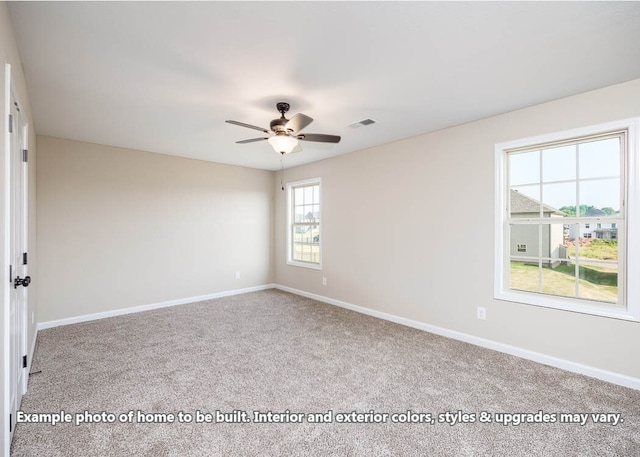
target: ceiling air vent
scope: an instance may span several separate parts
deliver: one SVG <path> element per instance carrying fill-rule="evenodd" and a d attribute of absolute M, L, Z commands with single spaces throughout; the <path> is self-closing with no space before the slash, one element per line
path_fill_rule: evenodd
<path fill-rule="evenodd" d="M 363 126 L 368 126 L 378 122 L 376 120 L 369 118 L 368 118 L 361 120 L 348 125 L 350 126 L 348 127 L 357 128 Z"/>

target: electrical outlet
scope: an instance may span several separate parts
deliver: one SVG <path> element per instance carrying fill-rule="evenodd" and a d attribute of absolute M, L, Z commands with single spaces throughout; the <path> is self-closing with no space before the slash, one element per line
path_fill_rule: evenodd
<path fill-rule="evenodd" d="M 477 307 L 477 318 L 481 320 L 486 320 L 487 317 L 486 312 L 486 308 L 482 307 Z"/>
<path fill-rule="evenodd" d="M 322 279 L 322 285 L 326 286 L 327 284 L 327 278 L 323 276 Z"/>
<path fill-rule="evenodd" d="M 237 271 L 235 273 L 235 279 L 238 280 L 240 279 L 240 273 L 241 272 Z"/>

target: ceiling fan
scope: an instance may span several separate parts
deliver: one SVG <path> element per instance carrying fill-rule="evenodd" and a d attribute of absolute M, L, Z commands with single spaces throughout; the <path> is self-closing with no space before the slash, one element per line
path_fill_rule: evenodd
<path fill-rule="evenodd" d="M 271 144 L 275 151 L 281 153 L 282 155 L 293 152 L 297 152 L 303 149 L 298 145 L 298 140 L 328 143 L 339 143 L 342 137 L 335 135 L 308 133 L 300 133 L 300 131 L 309 125 L 314 120 L 305 114 L 299 113 L 288 119 L 284 116 L 290 107 L 289 103 L 283 102 L 277 102 L 276 107 L 277 111 L 281 113 L 281 117 L 271 121 L 269 130 L 256 126 L 232 120 L 228 120 L 225 122 L 232 124 L 261 131 L 270 135 L 266 137 L 255 138 L 238 141 L 235 143 L 243 144 L 266 140 Z"/>

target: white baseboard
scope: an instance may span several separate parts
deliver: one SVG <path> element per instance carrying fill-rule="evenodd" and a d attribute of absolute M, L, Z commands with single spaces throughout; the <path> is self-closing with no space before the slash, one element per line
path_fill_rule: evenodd
<path fill-rule="evenodd" d="M 267 284 L 258 286 L 163 302 L 115 310 L 39 323 L 36 328 L 36 337 L 39 330 L 55 327 L 145 311 L 234 295 L 274 288 L 378 318 L 439 335 L 519 357 L 572 372 L 588 376 L 608 382 L 630 388 L 640 390 L 640 379 L 559 358 L 475 336 L 416 321 L 331 298 L 307 292 L 279 284 Z M 34 335 L 31 351 L 30 364 L 33 358 L 36 339 Z"/>
<path fill-rule="evenodd" d="M 331 298 L 276 284 L 274 288 L 354 311 L 403 325 L 490 349 L 569 371 L 633 389 L 640 390 L 640 379 L 617 373 L 589 366 L 563 359 L 498 342 L 424 323 L 367 308 Z"/>
<path fill-rule="evenodd" d="M 62 319 L 37 323 L 37 330 L 41 330 L 66 325 L 84 322 L 117 316 L 146 311 L 201 301 L 263 290 L 275 288 L 275 284 L 268 284 L 258 286 L 215 293 L 199 296 L 167 301 L 158 303 L 125 308 Z"/>

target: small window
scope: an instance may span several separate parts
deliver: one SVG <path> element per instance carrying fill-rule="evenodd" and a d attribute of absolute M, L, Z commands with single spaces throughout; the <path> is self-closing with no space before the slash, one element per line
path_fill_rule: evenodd
<path fill-rule="evenodd" d="M 321 269 L 321 233 L 320 229 L 321 219 L 321 182 L 320 178 L 309 180 L 287 183 L 287 212 L 288 224 L 287 263 L 292 265 Z"/>
<path fill-rule="evenodd" d="M 586 223 L 585 226 L 586 229 L 589 229 L 590 228 L 590 224 L 588 223 Z"/>

